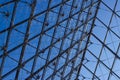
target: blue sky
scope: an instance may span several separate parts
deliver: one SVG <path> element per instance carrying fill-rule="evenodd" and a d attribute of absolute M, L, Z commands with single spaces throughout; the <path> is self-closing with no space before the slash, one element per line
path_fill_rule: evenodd
<path fill-rule="evenodd" d="M 61 77 L 64 77 L 71 71 L 80 64 L 83 53 L 79 51 L 85 48 L 88 37 L 84 37 L 83 41 L 77 42 L 79 41 L 81 37 L 82 36 L 86 35 L 85 33 L 81 34 L 84 28 L 84 32 L 89 32 L 91 27 L 92 22 L 93 20 L 87 22 L 87 25 L 82 25 L 81 27 L 82 22 L 81 21 L 85 22 L 89 9 L 85 9 L 81 14 L 80 19 L 78 14 L 82 4 L 81 5 L 82 0 L 71 0 L 69 1 L 65 0 L 65 3 L 60 12 L 60 14 L 58 22 L 57 21 L 60 8 L 59 4 L 63 1 L 61 0 L 52 0 L 50 4 L 49 8 L 53 8 L 47 13 L 46 14 L 47 7 L 48 9 L 48 4 L 49 0 L 37 0 L 37 2 L 33 13 L 33 17 L 34 17 L 31 22 L 29 31 L 29 35 L 27 39 L 28 41 L 27 45 L 25 47 L 24 56 L 22 59 L 22 63 L 26 63 L 22 69 L 20 69 L 18 80 L 23 80 L 31 75 L 32 67 L 34 60 L 34 58 L 28 61 L 27 60 L 34 56 L 35 56 L 36 53 L 39 53 L 39 57 L 36 58 L 36 63 L 33 72 L 34 74 L 37 70 L 42 69 L 34 76 L 33 80 L 38 76 L 36 75 L 40 75 L 40 76 L 40 80 L 43 79 L 47 80 L 46 79 L 54 72 L 55 66 L 53 66 L 54 61 L 57 65 L 56 70 L 59 70 L 53 78 L 52 79 L 56 80 L 56 79 L 60 80 L 61 76 L 61 72 L 64 72 L 64 75 Z M 114 14 L 112 18 L 111 15 L 113 14 L 112 12 L 109 8 L 105 6 L 105 4 L 109 6 L 112 10 L 113 9 L 117 0 L 113 0 L 109 1 L 107 0 L 103 0 L 103 3 L 101 2 L 100 8 L 95 21 L 95 25 L 91 36 L 90 39 L 91 45 L 89 42 L 89 46 L 86 51 L 85 56 L 81 70 L 79 74 L 79 79 L 82 80 L 85 76 L 85 80 L 91 80 L 97 64 L 95 75 L 99 77 L 100 80 L 107 80 L 110 72 L 109 69 L 111 68 L 114 73 L 111 75 L 110 80 L 120 80 L 118 79 L 120 78 L 115 75 L 120 75 L 120 71 L 118 67 L 120 63 L 119 59 L 115 59 L 115 55 L 107 48 L 109 48 L 115 53 L 119 56 L 120 56 L 119 52 L 118 50 L 118 55 L 117 52 L 118 47 L 120 40 L 119 36 L 120 34 L 120 15 L 119 11 L 120 11 L 119 7 L 120 0 L 118 0 L 118 2 L 116 6 L 116 10 L 115 10 L 117 14 Z M 4 65 L 2 73 L 3 80 L 13 80 L 15 79 L 16 71 L 18 69 L 15 69 L 18 65 L 18 63 L 23 46 L 22 46 L 27 28 L 28 28 L 28 18 L 30 17 L 32 9 L 30 6 L 32 4 L 33 0 L 21 0 L 17 3 L 11 0 L 0 0 L 0 4 L 5 4 L 3 3 L 11 2 L 10 3 L 1 7 L 0 8 L 0 65 L 2 62 L 2 55 L 4 54 L 4 50 L 1 48 L 7 45 L 7 50 L 8 55 L 5 59 Z M 10 33 L 10 39 L 6 45 L 6 41 L 9 30 L 7 30 L 10 26 L 14 27 Z M 71 77 L 66 77 L 65 80 L 69 79 L 74 80 L 77 74 L 77 71 L 74 71 Z M 59 56 L 57 55 L 61 54 L 61 57 L 56 59 L 45 68 L 46 67 L 42 67 L 57 56 Z M 91 10 L 92 14 L 89 18 L 89 19 L 93 17 L 95 13 L 97 2 L 92 8 Z M 13 21 L 12 25 L 10 23 L 12 19 L 12 15 L 14 8 L 15 4 L 17 4 L 17 5 Z M 73 63 L 72 65 L 69 61 L 70 60 L 76 56 L 78 53 L 78 55 L 75 59 L 74 65 Z M 69 52 L 63 52 L 73 44 L 74 45 L 72 49 L 69 50 Z M 89 6 L 90 1 L 88 0 L 89 1 L 85 3 L 83 7 Z M 102 48 L 102 44 L 100 41 L 104 42 L 107 46 L 103 46 L 103 50 Z M 60 71 L 59 68 L 65 64 L 66 62 L 67 66 L 60 69 Z M 71 10 L 72 1 L 74 1 L 74 3 L 72 11 Z M 14 69 L 16 70 L 12 71 L 8 76 L 7 73 L 12 70 Z M 97 66 L 98 59 L 96 58 L 100 58 L 100 62 Z M 62 39 L 64 35 L 67 35 L 66 39 Z M 73 29 L 74 31 L 77 27 L 79 28 L 75 31 L 77 32 L 72 32 Z M 108 29 L 108 26 L 111 30 L 110 29 L 106 35 L 106 33 Z M 112 65 L 115 60 L 115 63 L 112 69 Z M 72 15 L 72 18 L 70 19 L 67 18 Z M 13 50 L 16 46 L 20 46 L 14 50 Z M 112 19 L 111 23 L 109 23 L 111 17 Z M 53 46 L 49 47 L 51 44 L 55 44 Z M 39 47 L 38 46 L 38 45 L 39 40 L 40 42 Z M 58 24 L 56 28 L 56 23 L 60 23 Z M 42 34 L 44 35 L 39 35 L 43 33 L 41 32 L 46 32 Z M 80 46 L 80 48 L 78 43 L 79 43 L 81 42 Z M 67 62 L 66 59 L 68 56 L 68 60 Z M 43 53 L 42 50 L 46 50 Z M 44 78 L 41 77 L 43 74 Z M 54 9 L 54 6 L 58 6 L 56 7 Z M 107 34 L 106 39 L 105 38 L 105 34 L 106 36 Z M 95 38 L 96 35 L 98 39 Z M 38 52 L 36 49 L 38 47 Z M 43 73 L 44 70 L 45 74 L 45 75 Z M 94 2 L 96 1 L 98 0 L 94 0 Z M 99 56 L 100 54 L 101 52 L 101 56 Z M 98 80 L 97 78 L 94 80 Z M 50 58 L 47 60 L 45 59 Z M 47 55 L 50 54 L 50 56 Z M 44 18 L 47 17 L 46 19 Z M 80 21 L 77 20 L 79 19 Z M 92 53 L 89 52 L 91 51 Z"/>

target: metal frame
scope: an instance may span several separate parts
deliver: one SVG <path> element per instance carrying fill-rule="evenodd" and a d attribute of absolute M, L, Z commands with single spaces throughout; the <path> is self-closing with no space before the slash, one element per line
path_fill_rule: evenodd
<path fill-rule="evenodd" d="M 1 20 L 0 29 L 0 79 L 6 80 L 10 79 L 21 80 L 25 79 L 28 80 L 57 80 L 55 79 L 64 80 L 100 80 L 104 79 L 109 80 L 114 76 L 118 79 L 120 79 L 120 77 L 118 73 L 114 71 L 116 65 L 116 61 L 120 59 L 119 52 L 120 45 L 118 40 L 116 47 L 112 37 L 116 37 L 119 41 L 120 39 L 119 33 L 115 32 L 111 25 L 113 22 L 113 18 L 120 19 L 120 14 L 116 10 L 119 0 L 114 0 L 115 3 L 113 8 L 103 0 L 57 0 L 59 1 L 51 0 L 15 0 L 7 1 L 5 2 L 0 1 L 0 16 Z M 102 12 L 103 8 L 105 8 L 104 10 L 110 13 L 112 15 L 108 19 L 108 24 L 103 20 L 100 15 Z M 103 41 L 99 35 L 100 31 L 97 34 L 96 32 L 101 26 L 105 29 Z M 106 41 L 111 37 L 111 43 L 114 46 L 109 46 Z M 101 48 L 94 51 L 96 45 Z M 112 57 L 113 55 L 112 59 L 108 56 L 108 52 Z M 104 67 L 107 71 L 103 72 Z M 106 61 L 101 59 L 105 57 Z M 109 62 L 110 59 L 114 62 Z M 27 11 L 23 12 L 22 9 Z M 20 11 L 20 14 L 16 13 Z M 95 68 L 91 68 L 92 65 Z M 1 27 L 3 25 L 6 27 Z M 106 56 L 101 56 L 105 54 Z M 100 69 L 101 71 L 97 71 Z M 100 73 L 101 75 L 97 74 Z"/>

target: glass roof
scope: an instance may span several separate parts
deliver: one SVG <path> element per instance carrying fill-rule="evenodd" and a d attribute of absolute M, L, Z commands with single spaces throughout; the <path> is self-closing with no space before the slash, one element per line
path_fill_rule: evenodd
<path fill-rule="evenodd" d="M 120 54 L 119 50 L 120 46 L 120 6 L 120 0 L 110 0 L 112 1 L 104 0 L 0 0 L 0 80 L 120 80 Z"/>

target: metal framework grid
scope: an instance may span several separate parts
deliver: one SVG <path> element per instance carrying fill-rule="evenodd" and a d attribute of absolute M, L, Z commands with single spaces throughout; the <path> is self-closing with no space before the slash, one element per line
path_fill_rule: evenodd
<path fill-rule="evenodd" d="M 119 8 L 120 0 L 112 0 L 111 4 L 105 0 L 48 0 L 1 0 L 0 3 L 0 80 L 120 80 L 120 72 L 118 67 L 120 64 L 119 46 L 120 38 L 120 23 L 119 25 L 120 17 Z"/>

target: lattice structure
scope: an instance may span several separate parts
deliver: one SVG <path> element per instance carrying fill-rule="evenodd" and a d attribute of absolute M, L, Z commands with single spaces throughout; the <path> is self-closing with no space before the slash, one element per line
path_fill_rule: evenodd
<path fill-rule="evenodd" d="M 0 0 L 0 80 L 115 80 L 120 79 L 120 72 L 118 66 L 120 63 L 119 59 L 120 59 L 119 53 L 120 31 L 119 27 L 120 27 L 119 23 L 120 19 L 119 7 L 120 0 L 112 0 L 110 3 L 106 0 L 49 0 Z"/>
<path fill-rule="evenodd" d="M 93 76 L 96 75 L 98 76 L 100 80 L 119 80 L 120 78 L 120 68 L 119 70 L 120 62 L 120 51 L 119 53 L 120 47 L 120 15 L 120 0 L 113 0 L 109 1 L 105 0 L 102 0 L 101 3 L 100 8 L 99 6 L 99 11 L 97 15 L 95 25 L 93 31 L 91 35 L 91 37 L 90 41 L 92 42 L 91 46 L 87 49 L 86 54 L 87 59 L 89 59 L 89 62 L 84 66 L 87 67 L 93 72 L 94 75 L 93 75 L 89 76 L 89 78 L 95 80 L 95 76 Z M 83 70 L 85 69 L 80 69 Z M 88 56 L 90 57 L 87 57 Z"/>

